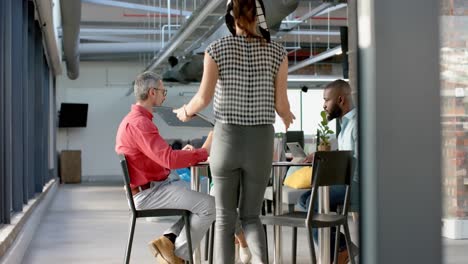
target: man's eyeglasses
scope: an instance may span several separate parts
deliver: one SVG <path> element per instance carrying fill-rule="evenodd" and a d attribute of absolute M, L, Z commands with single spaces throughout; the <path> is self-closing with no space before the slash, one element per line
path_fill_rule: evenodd
<path fill-rule="evenodd" d="M 166 90 L 168 89 L 163 89 L 152 87 L 152 89 L 157 90 L 161 90 L 162 91 L 164 96 L 166 96 L 168 91 Z"/>

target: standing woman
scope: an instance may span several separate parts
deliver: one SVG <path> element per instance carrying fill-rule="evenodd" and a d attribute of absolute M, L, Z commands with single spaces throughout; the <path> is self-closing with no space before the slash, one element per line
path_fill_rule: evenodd
<path fill-rule="evenodd" d="M 262 0 L 228 0 L 227 11 L 225 19 L 232 36 L 224 37 L 214 42 L 207 48 L 204 61 L 204 72 L 199 90 L 189 103 L 174 111 L 181 121 L 189 121 L 193 115 L 207 106 L 214 96 L 214 114 L 216 122 L 214 130 L 210 161 L 215 188 L 216 215 L 215 238 L 216 263 L 234 263 L 234 237 L 237 214 L 236 208 L 239 207 L 240 220 L 252 255 L 252 263 L 265 263 L 267 258 L 265 235 L 259 217 L 260 210 L 271 169 L 274 134 L 275 110 L 282 119 L 287 129 L 295 117 L 291 112 L 287 96 L 287 74 L 288 62 L 285 49 L 279 44 L 270 41 L 270 35 L 265 20 Z"/>

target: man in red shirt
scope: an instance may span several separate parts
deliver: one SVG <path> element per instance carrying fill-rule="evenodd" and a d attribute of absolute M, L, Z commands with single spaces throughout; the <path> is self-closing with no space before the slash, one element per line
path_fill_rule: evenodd
<path fill-rule="evenodd" d="M 165 99 L 167 93 L 160 76 L 152 72 L 145 72 L 136 77 L 134 88 L 134 93 L 136 97 L 136 104 L 132 105 L 130 113 L 122 120 L 117 132 L 115 149 L 118 154 L 124 154 L 127 160 L 130 177 L 130 185 L 137 209 L 148 209 L 161 208 L 184 209 L 191 211 L 190 222 L 192 242 L 195 248 L 199 243 L 210 226 L 215 219 L 215 209 L 214 198 L 208 195 L 189 190 L 187 184 L 170 176 L 172 169 L 188 167 L 207 159 L 208 153 L 206 148 L 195 149 L 189 145 L 185 146 L 182 150 L 173 150 L 161 136 L 158 129 L 152 120 L 152 107 L 161 106 Z M 149 243 L 150 250 L 160 263 L 183 263 L 183 259 L 189 258 L 185 231 L 181 231 L 185 222 L 181 219 L 168 230 L 159 238 Z"/>

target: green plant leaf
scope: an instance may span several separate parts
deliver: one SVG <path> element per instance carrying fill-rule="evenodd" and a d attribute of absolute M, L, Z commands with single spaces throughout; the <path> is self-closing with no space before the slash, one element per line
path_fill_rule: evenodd
<path fill-rule="evenodd" d="M 330 136 L 328 135 L 334 134 L 334 131 L 331 130 L 328 125 L 328 121 L 326 117 L 327 115 L 328 114 L 324 111 L 321 111 L 320 114 L 322 118 L 318 125 L 319 129 L 317 130 L 320 132 L 320 136 L 319 136 L 322 145 L 330 145 L 330 140 L 329 142 Z"/>
<path fill-rule="evenodd" d="M 326 112 L 325 111 L 321 111 L 321 113 L 320 113 L 322 118 L 326 119 Z"/>

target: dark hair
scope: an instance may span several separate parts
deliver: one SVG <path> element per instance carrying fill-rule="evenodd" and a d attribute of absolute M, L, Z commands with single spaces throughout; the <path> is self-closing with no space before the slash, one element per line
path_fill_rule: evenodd
<path fill-rule="evenodd" d="M 172 144 L 171 146 L 173 150 L 181 150 L 182 148 L 182 142 L 179 140 L 175 140 Z"/>
<path fill-rule="evenodd" d="M 351 91 L 350 85 L 345 81 L 341 79 L 338 79 L 326 85 L 325 89 L 335 89 L 340 91 L 341 92 L 346 93 L 350 93 Z"/>
<path fill-rule="evenodd" d="M 249 26 L 254 23 L 256 24 L 257 15 L 256 10 L 256 0 L 233 0 L 233 16 L 235 20 L 235 23 L 238 27 L 246 32 L 248 38 L 258 38 L 265 39 L 255 31 L 253 32 L 250 31 Z"/>

